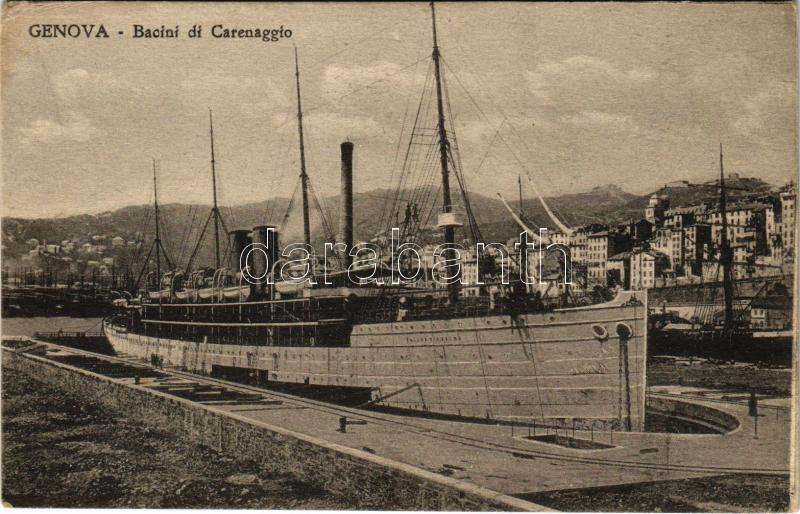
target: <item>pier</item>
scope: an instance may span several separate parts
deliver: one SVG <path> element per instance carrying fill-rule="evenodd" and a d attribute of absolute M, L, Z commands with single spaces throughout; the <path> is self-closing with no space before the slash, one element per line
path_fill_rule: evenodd
<path fill-rule="evenodd" d="M 33 339 L 19 338 L 3 342 L 3 365 L 60 388 L 66 395 L 79 396 L 140 419 L 145 423 L 198 442 L 235 459 L 254 459 L 264 466 L 277 466 L 323 489 L 345 496 L 357 495 L 365 502 L 382 496 L 398 508 L 418 510 L 545 510 L 545 506 L 526 500 L 548 492 L 733 475 L 785 477 L 788 473 L 790 411 L 789 400 L 773 400 L 762 407 L 757 434 L 745 400 L 702 388 L 660 387 L 651 390 L 647 404 L 661 411 L 677 413 L 709 428 L 708 433 L 625 433 L 609 431 L 578 430 L 569 426 L 496 424 L 417 417 L 341 406 L 168 368 L 162 369 L 124 355 L 115 357 L 65 347 Z"/>

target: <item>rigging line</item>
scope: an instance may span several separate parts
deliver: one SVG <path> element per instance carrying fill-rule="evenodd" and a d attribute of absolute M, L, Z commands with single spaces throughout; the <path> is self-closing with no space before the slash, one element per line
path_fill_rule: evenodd
<path fill-rule="evenodd" d="M 396 213 L 399 208 L 400 197 L 405 184 L 408 180 L 409 168 L 410 163 L 416 159 L 416 151 L 412 152 L 412 147 L 411 143 L 415 136 L 414 130 L 419 123 L 421 115 L 425 106 L 425 98 L 431 74 L 430 68 L 422 91 L 414 122 L 411 132 L 409 144 L 406 150 L 403 163 L 398 180 L 397 188 L 395 190 L 395 197 L 387 214 L 390 217 Z M 387 224 L 391 225 L 393 220 L 389 219 Z"/>
<path fill-rule="evenodd" d="M 553 220 L 563 232 L 568 234 L 572 232 L 572 230 L 562 223 L 551 213 L 549 208 L 544 201 L 542 196 L 535 187 L 533 179 L 532 179 L 528 170 L 508 142 L 501 136 L 500 139 L 524 172 L 529 181 L 533 186 L 543 206 Z"/>
<path fill-rule="evenodd" d="M 487 122 L 489 121 L 488 117 L 480 107 L 461 80 L 459 76 L 449 65 L 445 60 L 445 65 L 450 72 L 455 76 L 456 80 L 475 107 Z M 513 124 L 509 123 L 509 126 L 512 132 L 526 150 L 530 153 L 530 150 L 525 141 L 514 128 Z M 498 111 L 506 117 L 508 116 L 506 114 L 493 100 L 492 103 Z M 501 134 L 500 138 L 510 150 L 510 145 Z M 523 169 L 530 180 L 532 180 L 527 169 L 523 165 Z M 559 211 L 559 217 L 564 218 L 563 214 Z M 518 158 L 515 157 L 516 161 L 521 164 Z M 477 76 L 477 80 L 481 81 L 480 76 Z"/>
<path fill-rule="evenodd" d="M 444 63 L 447 70 L 455 77 L 457 82 L 470 100 L 476 109 L 487 122 L 490 121 L 488 117 L 481 108 L 477 102 L 467 89 L 456 72 L 450 67 L 449 63 L 445 59 L 440 56 L 440 60 Z M 506 114 L 500 110 L 504 117 L 507 118 Z"/>
<path fill-rule="evenodd" d="M 419 97 L 419 102 L 413 125 L 410 132 L 409 143 L 401 172 L 404 173 L 408 170 L 413 168 L 417 154 L 412 153 L 411 143 L 425 136 L 421 128 L 421 124 L 427 119 L 431 103 L 433 75 L 433 66 L 430 65 L 426 74 L 425 81 Z M 401 175 L 401 179 L 407 179 L 407 175 Z"/>
<path fill-rule="evenodd" d="M 483 237 L 474 215 L 469 197 L 469 193 L 464 184 L 463 177 L 459 170 L 454 173 L 456 177 L 459 188 L 462 194 L 464 205 L 473 238 L 476 242 L 483 242 Z"/>
<path fill-rule="evenodd" d="M 134 250 L 130 252 L 132 258 L 131 262 L 131 266 L 137 264 L 143 253 L 145 241 L 145 235 L 147 232 L 147 227 L 149 226 L 149 222 L 151 214 L 151 210 L 146 208 L 145 215 L 145 220 L 142 229 L 136 237 L 137 244 L 134 249 Z"/>
<path fill-rule="evenodd" d="M 195 205 L 192 210 L 192 216 L 189 227 L 185 232 L 184 240 L 181 245 L 180 254 L 176 262 L 180 262 L 184 260 L 189 249 L 189 244 L 190 238 L 192 234 L 195 230 L 198 220 L 199 207 Z"/>
<path fill-rule="evenodd" d="M 448 145 L 448 150 L 450 154 L 450 159 L 453 164 L 453 170 L 458 182 L 470 226 L 470 230 L 474 239 L 484 241 L 476 218 L 472 209 L 469 191 L 463 176 L 463 167 L 461 159 L 452 111 L 449 93 L 447 86 L 446 74 L 442 74 L 442 81 L 445 85 L 444 89 L 445 93 L 445 97 L 450 123 L 453 145 Z"/>
<path fill-rule="evenodd" d="M 170 240 L 169 232 L 167 229 L 167 223 L 164 223 L 160 226 L 163 233 L 161 238 L 161 250 L 163 251 L 165 259 L 168 265 L 175 261 L 171 261 L 167 252 L 166 247 L 171 245 L 169 244 Z"/>
<path fill-rule="evenodd" d="M 407 203 L 413 206 L 417 212 L 425 210 L 435 186 L 435 178 L 437 169 L 435 165 L 436 161 L 436 146 L 430 146 L 416 173 L 416 179 L 415 186 L 410 192 L 407 198 Z M 414 234 L 420 226 L 421 220 L 412 218 L 410 223 L 406 223 L 403 228 L 403 233 L 404 237 Z"/>
<path fill-rule="evenodd" d="M 301 178 L 300 180 L 299 176 L 295 183 L 295 187 L 288 203 L 287 208 L 280 225 L 280 230 L 282 233 L 285 229 L 291 214 L 292 208 L 296 198 Z"/>
<path fill-rule="evenodd" d="M 393 183 L 401 148 L 405 133 L 405 129 L 408 121 L 408 115 L 413 95 L 413 90 L 409 90 L 406 101 L 403 118 L 392 165 L 390 169 L 389 184 Z M 383 226 L 383 221 L 387 211 L 383 210 L 381 214 L 381 218 L 379 220 L 378 227 Z M 413 75 L 416 77 L 417 73 L 417 66 L 415 66 Z"/>
<path fill-rule="evenodd" d="M 424 210 L 425 206 L 429 204 L 428 216 L 423 221 L 422 219 L 416 220 L 411 224 L 406 227 L 405 236 L 415 235 L 420 232 L 423 228 L 429 224 L 432 215 L 436 210 L 439 200 L 438 196 L 441 191 L 441 184 L 437 184 L 434 189 L 434 183 L 429 180 L 429 184 L 425 190 L 424 195 L 420 200 L 418 205 Z M 438 171 L 435 165 L 437 155 L 435 152 L 431 159 L 433 163 L 430 167 L 429 178 Z"/>
<path fill-rule="evenodd" d="M 399 185 L 402 180 L 404 171 L 407 164 L 411 147 L 410 142 L 414 136 L 414 130 L 419 121 L 423 106 L 424 99 L 428 83 L 430 79 L 432 71 L 432 65 L 429 65 L 427 71 L 420 96 L 420 100 L 417 109 L 409 137 L 409 145 L 407 146 L 402 165 L 399 170 L 400 176 L 398 179 L 398 188 L 395 192 L 395 198 L 391 204 L 391 208 L 383 213 L 378 226 L 383 227 L 386 215 L 391 216 L 395 208 L 399 191 Z M 409 92 L 407 99 L 406 110 L 400 136 L 397 143 L 395 158 L 391 172 L 389 184 L 393 184 L 395 175 L 398 172 L 397 163 L 401 146 L 404 139 L 405 127 L 407 123 L 407 115 L 413 93 Z"/>
<path fill-rule="evenodd" d="M 489 144 L 485 153 L 474 173 L 476 176 L 480 171 L 484 163 L 487 159 L 498 137 L 499 133 L 506 121 L 505 117 L 500 124 Z"/>
<path fill-rule="evenodd" d="M 434 156 L 437 143 L 435 141 L 425 149 L 425 155 L 419 166 L 416 170 L 417 171 L 411 192 L 409 200 L 412 201 L 417 198 L 422 189 L 431 182 L 431 169 L 433 165 L 433 156 Z"/>
<path fill-rule="evenodd" d="M 267 200 L 264 211 L 264 215 L 263 222 L 266 225 L 270 223 L 273 218 L 277 205 L 277 198 L 272 198 Z"/>
<path fill-rule="evenodd" d="M 322 228 L 324 233 L 324 237 L 329 239 L 333 239 L 334 235 L 325 213 L 319 200 L 319 196 L 317 195 L 316 191 L 313 186 L 309 181 L 308 187 L 315 207 L 320 215 Z"/>
<path fill-rule="evenodd" d="M 212 210 L 208 216 L 194 248 L 187 263 L 186 269 L 187 271 L 191 270 L 191 267 L 199 249 L 203 240 L 210 221 L 213 215 L 214 217 L 214 211 Z"/>
<path fill-rule="evenodd" d="M 404 189 L 410 189 L 409 201 L 413 201 L 419 196 L 421 188 L 426 184 L 430 183 L 432 170 L 430 168 L 433 164 L 432 157 L 438 138 L 438 132 L 428 135 L 416 133 L 418 139 L 430 139 L 430 144 L 426 144 L 428 150 L 422 151 L 420 147 L 415 148 L 412 154 L 412 158 L 406 170 L 404 171 L 406 178 Z M 430 100 L 427 105 L 430 106 Z M 401 207 L 398 204 L 397 209 Z"/>
<path fill-rule="evenodd" d="M 404 172 L 404 180 L 401 186 L 406 193 L 413 195 L 416 189 L 419 188 L 424 179 L 424 174 L 429 164 L 429 158 L 432 148 L 436 141 L 436 137 L 424 136 L 425 139 L 430 139 L 431 143 L 422 145 L 412 141 L 413 149 L 407 168 Z M 415 139 L 422 140 L 419 136 Z"/>
<path fill-rule="evenodd" d="M 189 225 L 184 224 L 184 229 L 181 237 L 177 246 L 177 252 L 174 256 L 176 257 L 174 262 L 177 269 L 178 263 L 183 260 L 183 254 L 185 250 L 185 244 L 187 239 L 188 233 L 192 230 L 194 222 L 194 206 L 190 206 L 186 216 L 190 221 Z"/>
<path fill-rule="evenodd" d="M 437 154 L 440 144 L 438 140 L 439 137 L 438 132 L 431 138 L 431 143 L 427 149 L 424 157 L 419 167 L 418 172 L 417 188 L 414 192 L 415 194 L 414 199 L 417 200 L 424 198 L 427 200 L 430 190 L 435 182 L 438 161 Z"/>
<path fill-rule="evenodd" d="M 430 197 L 430 193 L 433 188 L 433 181 L 436 171 L 436 146 L 433 145 L 429 147 L 421 169 L 418 178 L 416 186 L 412 191 L 411 195 L 408 200 L 410 204 L 416 203 L 424 209 L 425 205 L 428 201 Z M 411 227 L 416 226 L 412 224 L 407 226 L 404 235 L 409 235 Z"/>
<path fill-rule="evenodd" d="M 430 146 L 420 171 L 421 177 L 418 190 L 412 200 L 421 202 L 423 206 L 429 201 L 431 191 L 435 182 L 436 174 L 438 170 L 437 152 L 439 148 L 438 141 L 435 144 Z M 436 139 L 439 139 L 437 134 Z"/>
<path fill-rule="evenodd" d="M 428 225 L 433 218 L 434 213 L 438 213 L 438 204 L 439 198 L 441 191 L 442 186 L 439 184 L 435 192 L 434 200 L 431 204 L 427 215 L 425 219 L 424 225 Z"/>

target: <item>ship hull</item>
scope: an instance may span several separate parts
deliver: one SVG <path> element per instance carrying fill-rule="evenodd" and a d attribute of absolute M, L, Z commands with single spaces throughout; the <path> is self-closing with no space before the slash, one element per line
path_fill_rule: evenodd
<path fill-rule="evenodd" d="M 272 346 L 216 344 L 212 341 L 194 342 L 145 336 L 105 323 L 105 333 L 116 352 L 150 360 L 157 355 L 165 364 L 200 373 L 213 373 L 217 369 L 243 368 L 268 381 L 338 387 L 369 388 L 377 405 L 449 415 L 520 422 L 575 423 L 577 427 L 610 425 L 622 430 L 641 431 L 644 421 L 647 324 L 645 293 L 622 293 L 611 302 L 594 306 L 518 316 L 494 316 L 354 325 L 349 347 Z"/>

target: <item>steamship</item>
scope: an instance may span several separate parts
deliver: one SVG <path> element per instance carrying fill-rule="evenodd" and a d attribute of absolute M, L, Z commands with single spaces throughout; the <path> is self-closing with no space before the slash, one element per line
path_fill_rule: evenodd
<path fill-rule="evenodd" d="M 105 333 L 116 352 L 202 374 L 242 377 L 259 384 L 293 384 L 337 392 L 358 391 L 369 397 L 366 403 L 409 411 L 501 421 L 551 423 L 573 422 L 578 426 L 610 425 L 620 430 L 641 431 L 644 423 L 647 322 L 646 293 L 621 291 L 612 299 L 591 303 L 567 302 L 564 297 L 542 298 L 521 285 L 482 287 L 471 295 L 455 280 L 446 286 L 358 284 L 344 278 L 346 273 L 334 274 L 333 284 L 281 281 L 276 272 L 283 259 L 277 227 L 259 225 L 251 230 L 227 230 L 216 203 L 213 126 L 210 122 L 214 205 L 205 226 L 212 224 L 216 242 L 216 267 L 189 271 L 174 270 L 159 237 L 157 189 L 155 202 L 156 236 L 151 249 L 156 266 L 137 301 L 122 302 L 120 313 L 103 321 Z M 431 4 L 433 43 L 431 85 L 435 86 L 436 126 L 428 132 L 434 140 L 441 179 L 437 229 L 451 245 L 462 226 L 450 195 L 451 175 L 461 184 L 451 126 L 447 125 L 435 12 Z M 340 236 L 348 249 L 353 247 L 353 143 L 341 144 Z M 299 67 L 296 63 L 298 123 L 304 238 L 310 243 L 308 175 L 305 166 Z M 272 276 L 274 283 L 251 284 L 244 278 L 242 265 L 255 277 Z M 250 243 L 262 243 L 270 252 L 252 252 L 249 259 L 239 258 Z M 406 218 L 402 232 L 410 237 L 415 220 Z M 220 229 L 227 235 L 228 251 L 220 252 Z M 463 199 L 470 226 L 474 225 L 466 193 Z M 351 257 L 343 254 L 342 271 L 354 265 Z M 227 252 L 229 265 L 222 265 Z"/>

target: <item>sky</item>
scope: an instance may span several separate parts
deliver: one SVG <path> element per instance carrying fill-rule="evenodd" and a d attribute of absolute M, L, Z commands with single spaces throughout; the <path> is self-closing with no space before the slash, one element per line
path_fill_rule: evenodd
<path fill-rule="evenodd" d="M 2 42 L 2 216 L 47 217 L 99 212 L 152 201 L 152 158 L 159 162 L 159 202 L 211 203 L 211 186 L 208 109 L 213 110 L 220 203 L 232 205 L 291 195 L 299 173 L 294 66 L 294 46 L 299 54 L 309 175 L 319 195 L 338 193 L 340 141 L 355 143 L 355 191 L 390 188 L 408 112 L 416 108 L 431 58 L 430 8 L 426 3 L 369 4 L 91 3 L 4 6 Z M 530 177 L 525 194 L 559 195 L 613 183 L 632 193 L 649 192 L 672 180 L 707 181 L 718 173 L 718 147 L 724 145 L 726 171 L 781 184 L 797 177 L 797 52 L 795 9 L 791 3 L 533 3 L 442 3 L 436 5 L 441 52 L 468 189 L 491 196 L 498 192 L 515 197 L 519 174 Z M 111 38 L 32 38 L 28 33 L 30 24 L 103 24 Z M 230 28 L 290 28 L 292 36 L 276 42 L 213 38 L 209 30 L 218 23 Z M 181 27 L 178 39 L 132 39 L 132 25 Z M 185 33 L 195 24 L 203 26 L 203 38 L 188 39 Z"/>

